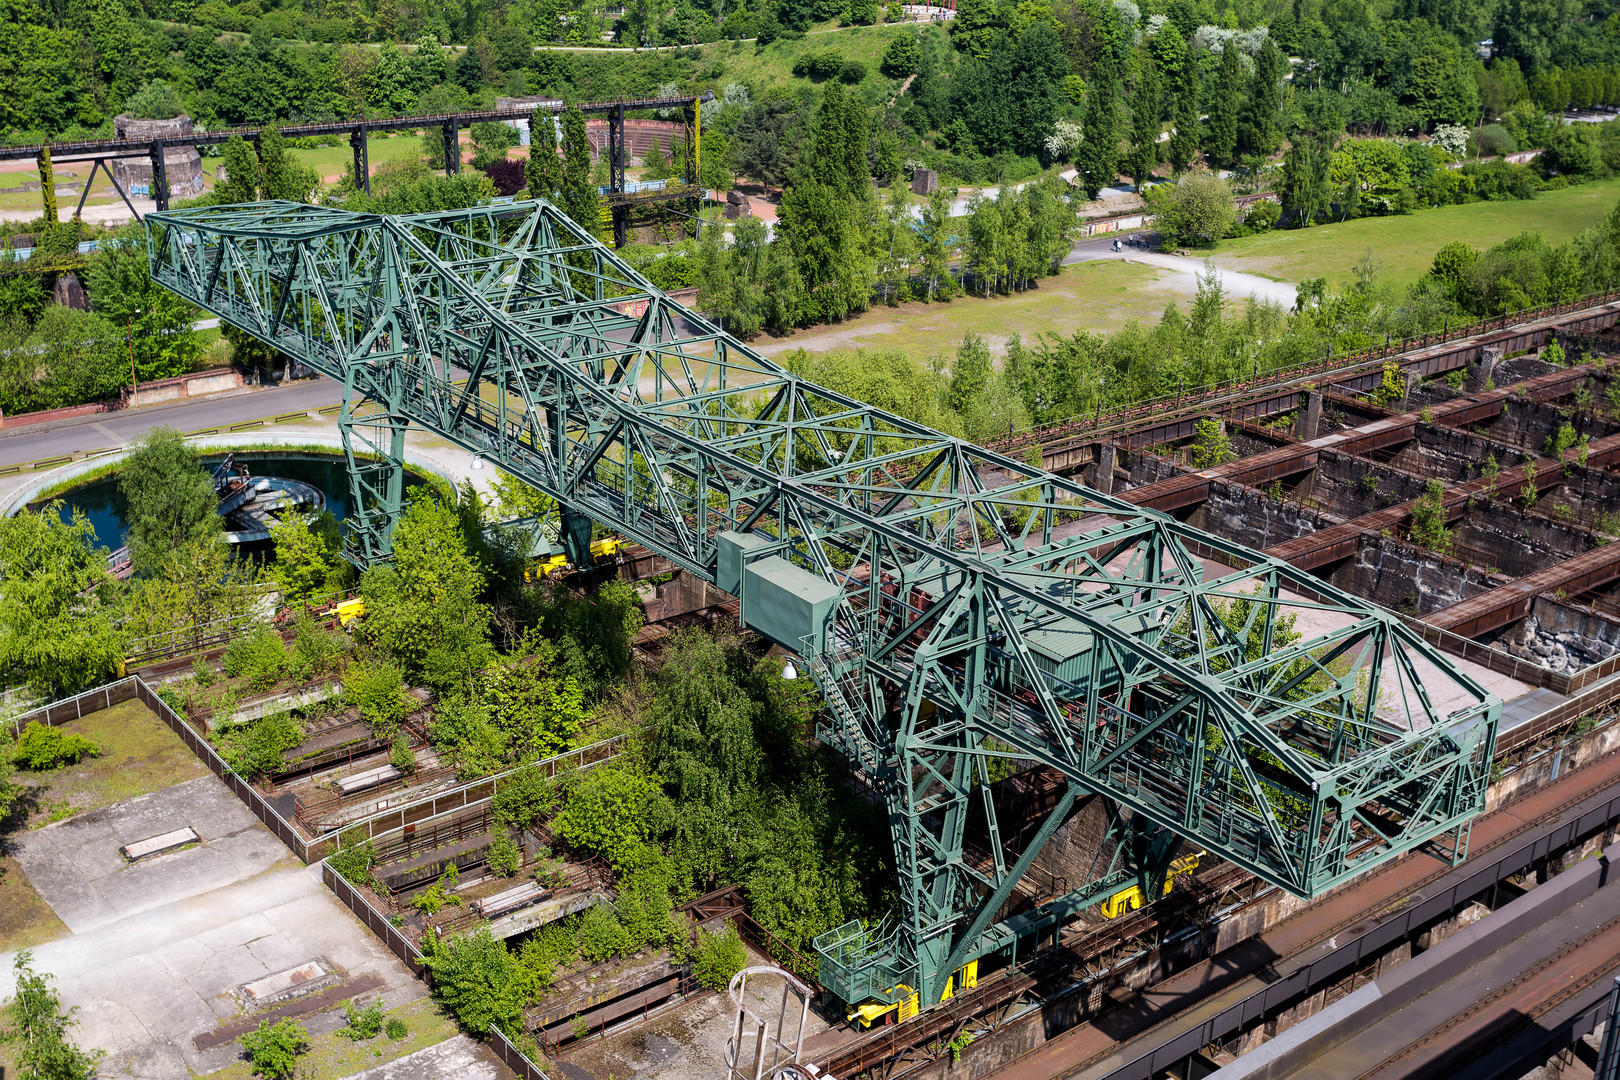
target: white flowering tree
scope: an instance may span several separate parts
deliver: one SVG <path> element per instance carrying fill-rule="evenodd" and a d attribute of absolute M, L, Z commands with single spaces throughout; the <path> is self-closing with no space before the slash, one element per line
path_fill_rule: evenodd
<path fill-rule="evenodd" d="M 1467 128 L 1453 124 L 1439 124 L 1433 132 L 1433 143 L 1455 158 L 1461 158 L 1466 155 L 1469 133 Z"/>

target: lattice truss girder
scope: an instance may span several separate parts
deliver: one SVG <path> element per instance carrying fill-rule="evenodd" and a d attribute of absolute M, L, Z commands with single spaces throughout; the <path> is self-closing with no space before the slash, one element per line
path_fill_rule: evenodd
<path fill-rule="evenodd" d="M 979 864 L 963 854 L 971 801 L 992 756 L 1038 761 L 1062 771 L 1073 790 L 1103 795 L 1141 826 L 1171 831 L 1307 897 L 1392 856 L 1437 839 L 1460 851 L 1467 821 L 1481 808 L 1500 702 L 1392 616 L 1303 572 L 1172 520 L 934 432 L 796 378 L 675 303 L 545 202 L 392 218 L 270 202 L 148 216 L 151 263 L 156 281 L 346 386 L 344 424 L 362 398 L 380 404 L 390 448 L 405 422 L 420 424 L 712 581 L 722 530 L 770 538 L 771 551 L 839 586 L 831 631 L 801 645 L 828 706 L 822 734 L 873 780 L 889 804 L 903 902 L 895 932 L 923 966 L 914 976 L 930 994 L 979 939 L 1036 852 Z M 385 557 L 398 491 L 373 471 L 355 482 L 363 557 Z M 1068 643 L 1061 664 L 1050 658 L 1052 640 Z M 1294 619 L 1321 629 L 1295 640 Z M 1099 882 L 1123 880 L 1117 864 Z"/>

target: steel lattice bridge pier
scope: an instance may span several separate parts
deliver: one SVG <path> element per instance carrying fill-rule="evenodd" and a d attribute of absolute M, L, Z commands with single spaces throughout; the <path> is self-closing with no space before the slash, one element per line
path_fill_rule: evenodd
<path fill-rule="evenodd" d="M 802 381 L 667 297 L 551 205 L 537 202 L 404 217 L 371 216 L 285 203 L 203 208 L 147 217 L 152 276 L 167 288 L 345 386 L 341 425 L 351 468 L 353 557 L 363 565 L 387 557 L 401 498 L 403 433 L 413 423 L 484 457 L 559 501 L 565 541 L 577 558 L 595 520 L 740 597 L 744 623 L 803 657 L 827 703 L 818 736 L 843 752 L 886 801 L 894 840 L 900 909 L 879 928 L 849 925 L 818 940 L 822 982 L 847 1001 L 937 1000 L 968 961 L 1011 950 L 1085 905 L 1134 882 L 1153 897 L 1183 840 L 1304 898 L 1423 845 L 1458 860 L 1483 801 L 1501 702 L 1390 614 L 1279 561 Z M 1108 827 L 1096 865 L 1078 890 L 1007 919 L 1015 886 L 1080 800 L 1106 807 Z M 1005 849 L 997 824 L 988 764 L 1001 757 L 1058 770 L 1068 787 L 1019 852 Z M 990 836 L 988 859 L 964 853 L 969 820 Z"/>

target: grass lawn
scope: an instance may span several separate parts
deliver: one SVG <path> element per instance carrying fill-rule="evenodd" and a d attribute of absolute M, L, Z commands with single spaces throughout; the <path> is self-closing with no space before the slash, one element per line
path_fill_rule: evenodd
<path fill-rule="evenodd" d="M 27 824 L 34 827 L 207 775 L 208 770 L 161 720 L 138 701 L 131 700 L 60 726 L 65 730 L 83 735 L 99 745 L 101 753 L 78 764 L 44 772 L 16 771 L 17 782 L 33 788 L 34 804 Z"/>
<path fill-rule="evenodd" d="M 420 135 L 406 131 L 386 138 L 377 133 L 371 133 L 368 138 L 368 160 L 373 172 L 381 165 L 403 159 L 419 159 L 425 156 Z M 336 147 L 320 147 L 312 150 L 296 149 L 292 151 L 299 163 L 313 168 L 323 181 L 328 177 L 341 176 L 352 159 L 352 151 L 346 141 Z M 208 155 L 203 158 L 202 167 L 208 179 L 208 185 L 212 190 L 214 173 L 222 161 L 222 156 Z"/>
<path fill-rule="evenodd" d="M 67 934 L 68 930 L 51 908 L 35 891 L 19 864 L 10 856 L 0 856 L 0 953 L 34 946 Z"/>
<path fill-rule="evenodd" d="M 429 999 L 422 998 L 389 1011 L 385 1017 L 402 1019 L 410 1030 L 403 1039 L 395 1041 L 382 1034 L 368 1040 L 354 1042 L 336 1033 L 317 1035 L 310 1037 L 310 1050 L 298 1059 L 298 1077 L 302 1080 L 337 1080 L 442 1042 L 459 1033 L 458 1024 Z M 245 1058 L 209 1075 L 219 1080 L 248 1080 L 255 1075 Z"/>
<path fill-rule="evenodd" d="M 747 84 L 756 98 L 775 85 L 796 89 L 811 86 L 810 80 L 792 75 L 793 62 L 803 54 L 833 50 L 845 61 L 853 60 L 865 63 L 867 75 L 854 89 L 868 103 L 887 102 L 899 88 L 901 81 L 890 79 L 877 69 L 884 51 L 897 36 L 917 33 L 917 23 L 812 30 L 799 40 L 778 40 L 761 49 L 753 42 L 725 42 L 703 47 L 703 60 L 711 63 L 717 61 L 724 66 L 723 82 L 741 82 Z"/>
<path fill-rule="evenodd" d="M 1195 284 L 1191 277 L 1133 263 L 1108 260 L 1066 266 L 1058 276 L 1040 279 L 1037 287 L 1022 293 L 985 298 L 962 296 L 947 304 L 907 303 L 894 308 L 880 306 L 840 324 L 812 327 L 782 338 L 761 337 L 752 344 L 763 353 L 779 358 L 786 351 L 801 347 L 817 352 L 852 348 L 901 349 L 916 357 L 954 351 L 969 330 L 985 337 L 994 349 L 1001 349 L 1012 334 L 1019 333 L 1027 344 L 1046 331 L 1066 335 L 1082 329 L 1112 333 L 1131 321 L 1155 323 L 1169 301 L 1189 301 Z"/>
<path fill-rule="evenodd" d="M 1214 260 L 1223 267 L 1292 282 L 1325 275 L 1331 284 L 1349 281 L 1353 265 L 1370 249 L 1383 264 L 1385 275 L 1402 286 L 1412 283 L 1427 272 L 1437 249 L 1456 239 L 1483 249 L 1526 231 L 1540 231 L 1549 243 L 1561 243 L 1602 220 L 1620 198 L 1620 178 L 1541 193 L 1530 201 L 1487 202 L 1420 211 L 1412 215 L 1370 218 L 1300 230 L 1279 230 L 1218 244 Z"/>

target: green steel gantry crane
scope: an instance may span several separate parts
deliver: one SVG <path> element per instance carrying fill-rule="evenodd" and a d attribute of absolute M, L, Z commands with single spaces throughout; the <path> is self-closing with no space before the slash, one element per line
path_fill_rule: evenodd
<path fill-rule="evenodd" d="M 1392 615 L 1284 563 L 798 379 L 666 296 L 548 203 L 536 202 L 394 218 L 274 202 L 148 215 L 151 272 L 158 283 L 345 386 L 341 425 L 350 464 L 352 557 L 362 564 L 390 557 L 390 528 L 401 507 L 403 433 L 413 423 L 480 455 L 559 501 L 569 553 L 579 559 L 596 520 L 740 597 L 744 622 L 803 658 L 827 703 L 818 735 L 841 751 L 887 803 L 901 904 L 881 927 L 845 926 L 818 939 L 821 982 L 847 1002 L 939 1001 L 953 974 L 977 958 L 1014 949 L 1082 907 L 1134 883 L 1152 897 L 1183 838 L 1305 898 L 1423 844 L 1460 860 L 1472 817 L 1482 808 L 1501 703 Z M 1004 918 L 1015 886 L 1082 797 L 1101 799 L 1112 827 L 1090 881 L 1034 910 Z M 1067 789 L 1019 853 L 1001 844 L 987 765 L 995 757 L 1039 762 L 1061 773 Z M 970 816 L 988 829 L 990 857 L 964 854 Z"/>

